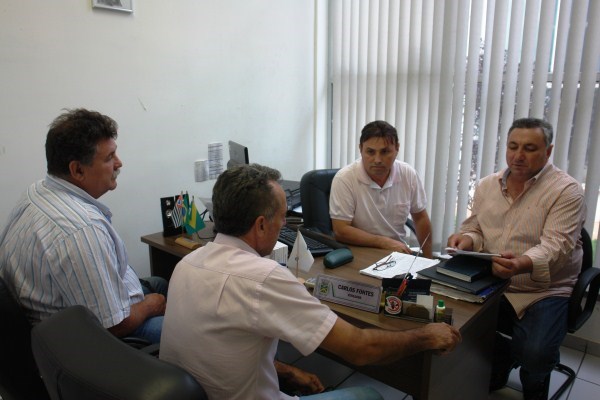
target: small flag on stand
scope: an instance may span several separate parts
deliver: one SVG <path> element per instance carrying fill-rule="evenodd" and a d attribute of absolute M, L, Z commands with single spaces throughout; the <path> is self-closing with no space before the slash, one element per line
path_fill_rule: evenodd
<path fill-rule="evenodd" d="M 298 277 L 298 269 L 299 269 L 305 272 L 308 272 L 312 265 L 314 261 L 314 259 L 308 248 L 304 239 L 300 231 L 298 231 L 297 236 L 287 262 L 288 268 L 295 268 L 296 272 L 296 277 Z"/>
<path fill-rule="evenodd" d="M 171 215 L 174 227 L 177 228 L 182 227 L 186 213 L 184 205 L 183 192 L 177 197 L 177 198 Z"/>
<path fill-rule="evenodd" d="M 188 234 L 192 234 L 199 231 L 205 227 L 205 224 L 200 213 L 199 212 L 196 206 L 194 196 L 192 199 L 191 206 L 188 207 L 188 211 L 185 220 L 185 229 Z"/>

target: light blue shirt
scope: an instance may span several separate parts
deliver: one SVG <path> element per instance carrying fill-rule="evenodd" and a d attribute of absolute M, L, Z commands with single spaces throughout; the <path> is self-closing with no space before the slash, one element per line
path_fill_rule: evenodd
<path fill-rule="evenodd" d="M 11 213 L 4 231 L 0 235 L 0 277 L 6 282 L 25 309 L 30 321 L 35 324 L 61 309 L 74 305 L 84 305 L 92 311 L 106 328 L 116 325 L 129 316 L 131 305 L 143 300 L 143 292 L 138 278 L 128 263 L 126 250 L 123 242 L 111 224 L 110 219 L 112 215 L 107 207 L 76 186 L 49 174 L 45 179 L 32 184 Z"/>

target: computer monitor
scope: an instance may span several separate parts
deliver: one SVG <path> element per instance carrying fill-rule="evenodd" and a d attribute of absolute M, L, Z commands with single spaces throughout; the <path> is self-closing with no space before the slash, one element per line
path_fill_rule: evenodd
<path fill-rule="evenodd" d="M 242 164 L 249 164 L 248 148 L 242 145 L 232 141 L 229 141 L 229 156 L 230 158 L 227 164 L 228 169 L 234 166 Z"/>

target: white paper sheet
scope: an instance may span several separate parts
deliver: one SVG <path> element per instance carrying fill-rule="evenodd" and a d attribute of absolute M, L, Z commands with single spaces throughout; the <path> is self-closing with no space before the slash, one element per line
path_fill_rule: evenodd
<path fill-rule="evenodd" d="M 453 256 L 456 255 L 465 255 L 489 260 L 493 257 L 501 257 L 501 254 L 486 253 L 467 251 L 458 249 L 456 248 L 448 247 L 445 249 L 448 254 Z"/>
<path fill-rule="evenodd" d="M 439 263 L 439 260 L 435 259 L 430 259 L 422 257 L 416 257 L 413 255 L 397 252 L 393 252 L 392 251 L 390 260 L 395 260 L 395 265 L 391 267 L 378 271 L 374 269 L 378 263 L 385 262 L 390 256 L 386 256 L 377 262 L 364 269 L 360 270 L 360 273 L 380 279 L 385 278 L 392 278 L 397 275 L 401 275 L 409 272 L 410 267 L 410 274 L 415 274 L 421 270 L 430 267 Z"/>

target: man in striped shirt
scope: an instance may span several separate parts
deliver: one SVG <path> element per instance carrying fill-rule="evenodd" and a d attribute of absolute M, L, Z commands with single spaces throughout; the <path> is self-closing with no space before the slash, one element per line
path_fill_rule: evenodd
<path fill-rule="evenodd" d="M 559 360 L 559 348 L 567 332 L 568 300 L 579 274 L 583 254 L 580 237 L 585 211 L 584 195 L 581 185 L 574 179 L 548 162 L 552 149 L 553 128 L 546 122 L 532 117 L 514 121 L 508 133 L 506 156 L 508 168 L 481 180 L 476 188 L 471 216 L 463 222 L 459 232 L 448 239 L 448 245 L 460 249 L 498 253 L 502 257 L 493 257 L 493 275 L 512 280 L 502 301 L 498 321 L 498 331 L 511 336 L 512 341 L 497 333 L 490 391 L 505 386 L 511 369 L 520 366 L 520 375 L 525 399 L 547 399 L 551 371 Z"/>
<path fill-rule="evenodd" d="M 50 126 L 46 141 L 47 175 L 45 179 L 31 185 L 12 212 L 0 237 L 0 276 L 7 284 L 25 310 L 30 321 L 34 324 L 62 309 L 74 305 L 84 305 L 98 317 L 102 325 L 118 337 L 131 335 L 145 338 L 153 342 L 159 342 L 166 303 L 165 296 L 156 292 L 145 295 L 139 279 L 128 264 L 126 247 L 109 220 L 112 215 L 109 209 L 97 200 L 105 193 L 116 188 L 118 176 L 122 163 L 116 153 L 117 124 L 113 119 L 99 113 L 82 109 L 68 111 L 56 118 Z"/>

